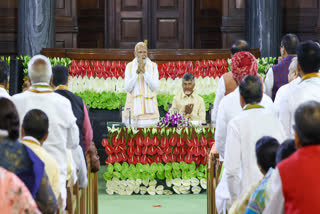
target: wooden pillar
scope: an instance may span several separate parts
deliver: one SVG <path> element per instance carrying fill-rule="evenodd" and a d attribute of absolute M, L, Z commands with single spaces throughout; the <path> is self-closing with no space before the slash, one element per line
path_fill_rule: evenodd
<path fill-rule="evenodd" d="M 253 48 L 259 48 L 261 52 L 262 57 L 274 56 L 273 57 L 279 56 L 279 52 L 282 24 L 281 26 L 282 6 L 281 1 L 277 0 L 251 0 L 246 2 L 246 31 L 247 39 L 252 49 Z"/>
<path fill-rule="evenodd" d="M 54 48 L 55 44 L 55 18 L 56 0 L 19 0 L 18 5 L 18 55 L 28 55 L 33 56 L 40 53 L 42 48 Z"/>

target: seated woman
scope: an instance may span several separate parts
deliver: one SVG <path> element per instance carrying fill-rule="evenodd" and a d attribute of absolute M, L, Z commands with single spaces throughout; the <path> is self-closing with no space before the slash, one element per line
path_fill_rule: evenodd
<path fill-rule="evenodd" d="M 48 178 L 44 170 L 44 163 L 29 149 L 18 141 L 19 133 L 19 117 L 15 105 L 9 100 L 5 98 L 0 98 L 0 129 L 7 131 L 8 137 L 2 138 L 0 145 L 0 166 L 17 175 L 24 183 L 28 188 L 31 194 L 35 200 L 39 208 L 42 213 L 55 213 L 57 209 L 57 201 L 49 183 Z"/>
<path fill-rule="evenodd" d="M 42 213 L 38 210 L 37 206 L 28 189 L 22 181 L 14 174 L 1 167 L 0 168 L 0 201 L 1 213 L 21 213 L 38 214 Z"/>
<path fill-rule="evenodd" d="M 276 162 L 275 162 L 277 151 L 279 147 L 279 143 L 275 138 L 269 137 L 263 137 L 257 141 L 255 150 L 256 152 L 257 163 L 260 170 L 264 177 L 268 176 L 267 172 L 276 166 Z M 264 180 L 263 178 L 262 181 L 259 182 L 251 187 L 249 191 L 242 195 L 240 197 L 232 206 L 229 212 L 229 214 L 242 213 L 244 213 L 247 207 L 249 200 L 249 199 L 252 194 L 256 189 Z"/>
<path fill-rule="evenodd" d="M 245 213 L 248 214 L 259 214 L 263 212 L 266 205 L 269 201 L 270 197 L 269 192 L 267 187 L 271 185 L 272 176 L 273 168 L 270 168 L 268 172 L 264 178 L 261 183 L 256 189 L 251 196 Z M 280 163 L 280 162 L 288 157 L 296 151 L 295 144 L 293 139 L 289 139 L 289 140 L 284 141 L 280 146 L 276 156 L 276 164 Z"/>

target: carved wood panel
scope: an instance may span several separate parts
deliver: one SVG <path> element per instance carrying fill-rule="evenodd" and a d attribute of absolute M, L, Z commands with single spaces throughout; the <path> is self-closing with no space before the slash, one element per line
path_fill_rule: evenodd
<path fill-rule="evenodd" d="M 157 8 L 160 9 L 177 9 L 178 7 L 178 0 L 157 0 Z"/>
<path fill-rule="evenodd" d="M 121 0 L 121 11 L 140 11 L 142 8 L 142 0 Z"/>

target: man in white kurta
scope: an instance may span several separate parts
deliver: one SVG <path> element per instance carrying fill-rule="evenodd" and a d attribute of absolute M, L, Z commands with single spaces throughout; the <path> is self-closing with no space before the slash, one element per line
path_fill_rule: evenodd
<path fill-rule="evenodd" d="M 218 110 L 219 105 L 223 97 L 227 95 L 236 89 L 237 85 L 237 84 L 236 80 L 232 77 L 232 73 L 225 73 L 227 74 L 222 75 L 220 79 L 219 79 L 217 91 L 215 96 L 213 109 L 211 117 L 212 123 L 215 126 L 217 118 Z M 231 57 L 238 52 L 245 51 L 251 51 L 247 42 L 243 40 L 239 40 L 235 42 L 230 50 L 231 52 Z"/>
<path fill-rule="evenodd" d="M 159 76 L 157 66 L 157 64 L 151 61 L 147 56 L 147 48 L 145 44 L 141 42 L 138 42 L 135 48 L 135 59 L 127 64 L 125 72 L 125 81 L 124 86 L 127 93 L 126 103 L 125 107 L 125 111 L 123 117 L 124 122 L 128 125 L 132 125 L 141 128 L 151 126 L 156 124 L 159 118 L 159 113 L 156 92 L 159 86 Z"/>
<path fill-rule="evenodd" d="M 216 190 L 216 202 L 219 213 L 222 212 L 224 206 L 229 209 L 235 200 L 253 184 L 259 181 L 263 176 L 258 167 L 256 158 L 255 149 L 256 142 L 263 136 L 271 136 L 275 138 L 281 143 L 285 138 L 285 134 L 280 121 L 276 117 L 276 116 L 261 105 L 258 104 L 262 98 L 262 87 L 259 77 L 248 75 L 244 79 L 240 84 L 240 90 L 241 94 L 240 98 L 241 106 L 243 109 L 239 114 L 230 121 L 227 127 L 226 149 L 225 152 L 224 169 L 222 178 Z"/>
<path fill-rule="evenodd" d="M 294 136 L 293 128 L 294 122 L 294 115 L 295 111 L 299 105 L 305 102 L 310 101 L 315 101 L 320 102 L 320 76 L 319 72 L 320 66 L 320 48 L 318 44 L 312 41 L 308 41 L 299 45 L 297 49 L 298 61 L 298 65 L 299 73 L 301 77 L 301 81 L 294 89 L 291 93 L 288 93 L 287 97 L 281 102 L 279 114 L 279 118 L 282 123 L 288 138 L 293 138 Z"/>
<path fill-rule="evenodd" d="M 216 125 L 215 138 L 215 145 L 218 152 L 221 160 L 223 160 L 225 148 L 227 132 L 227 126 L 230 120 L 240 113 L 242 110 L 240 103 L 240 99 L 239 86 L 234 91 L 223 98 L 219 106 Z M 236 53 L 232 59 L 233 63 L 232 62 L 232 67 L 237 77 L 239 83 L 245 76 L 249 74 L 253 75 L 257 75 L 258 65 L 257 67 L 257 62 L 254 56 L 247 52 L 240 52 Z M 264 94 L 261 101 L 259 104 L 265 107 L 265 109 L 269 110 L 270 112 L 274 112 L 274 107 L 271 98 Z M 250 60 L 252 64 L 246 63 L 249 65 L 242 67 L 238 65 L 244 64 L 241 61 L 247 61 Z M 211 150 L 209 158 L 212 158 L 215 151 Z"/>
<path fill-rule="evenodd" d="M 66 191 L 67 163 L 67 148 L 76 149 L 79 144 L 79 137 L 78 128 L 76 124 L 76 119 L 72 111 L 71 104 L 66 98 L 54 92 L 54 91 L 49 84 L 52 73 L 49 59 L 41 55 L 35 55 L 30 61 L 28 65 L 29 76 L 32 84 L 29 90 L 13 96 L 12 100 L 16 106 L 20 118 L 24 118 L 25 114 L 32 109 L 39 109 L 46 113 L 49 119 L 49 134 L 47 139 L 43 145 L 43 147 L 58 163 L 60 171 L 60 192 L 65 207 L 67 198 Z"/>

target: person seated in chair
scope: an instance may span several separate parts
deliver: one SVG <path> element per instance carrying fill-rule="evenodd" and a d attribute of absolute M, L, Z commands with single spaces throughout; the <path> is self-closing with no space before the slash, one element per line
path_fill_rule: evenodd
<path fill-rule="evenodd" d="M 172 107 L 169 111 L 172 113 L 177 112 L 184 115 L 186 118 L 191 120 L 192 121 L 197 121 L 200 123 L 205 123 L 206 121 L 206 115 L 205 104 L 203 98 L 198 95 L 194 92 L 195 83 L 194 76 L 190 73 L 185 73 L 182 79 L 182 87 L 183 91 L 177 94 L 173 99 Z"/>

